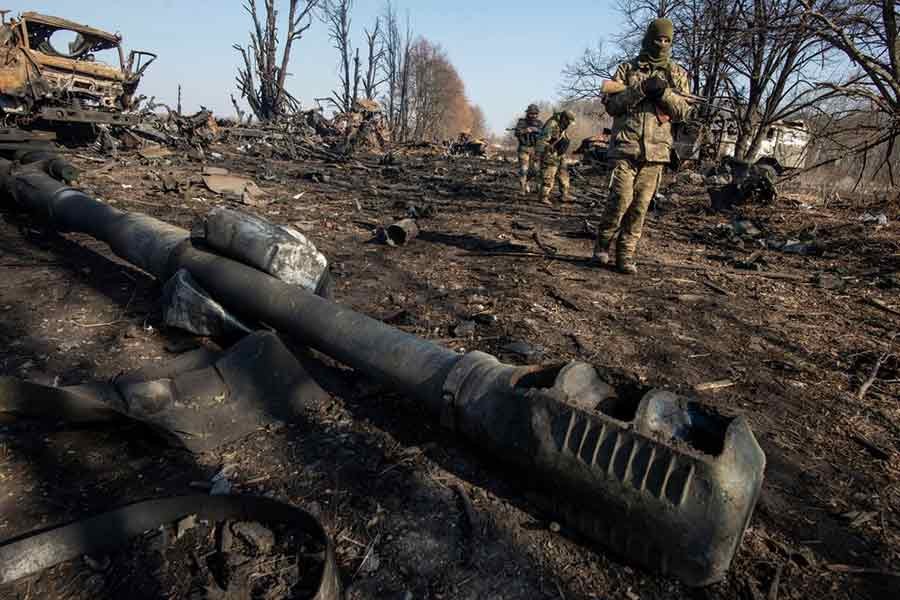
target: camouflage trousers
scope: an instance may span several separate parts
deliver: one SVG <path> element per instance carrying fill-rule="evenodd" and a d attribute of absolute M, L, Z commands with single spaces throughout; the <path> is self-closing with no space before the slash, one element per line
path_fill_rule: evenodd
<path fill-rule="evenodd" d="M 570 179 L 568 167 L 563 156 L 547 153 L 542 157 L 541 164 L 542 175 L 541 186 L 539 192 L 539 201 L 548 203 L 550 195 L 553 190 L 555 181 L 559 183 L 560 191 L 563 202 L 568 201 L 569 195 Z"/>
<path fill-rule="evenodd" d="M 597 252 L 608 252 L 614 240 L 618 235 L 616 253 L 619 259 L 633 257 L 642 233 L 643 225 L 649 205 L 657 190 L 664 167 L 663 163 L 650 163 L 627 159 L 616 159 L 611 162 L 612 169 L 607 204 L 598 224 L 598 235 L 596 246 Z"/>
<path fill-rule="evenodd" d="M 520 146 L 518 150 L 519 176 L 519 180 L 521 191 L 526 194 L 530 191 L 528 187 L 528 178 L 531 166 L 535 159 L 535 147 Z"/>

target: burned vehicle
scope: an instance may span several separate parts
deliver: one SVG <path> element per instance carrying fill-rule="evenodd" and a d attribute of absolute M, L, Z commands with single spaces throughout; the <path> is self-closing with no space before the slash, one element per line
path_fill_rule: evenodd
<path fill-rule="evenodd" d="M 470 133 L 464 131 L 459 134 L 456 140 L 450 143 L 448 151 L 450 155 L 457 156 L 486 157 L 488 143 L 479 138 L 473 138 Z"/>
<path fill-rule="evenodd" d="M 132 106 L 135 92 L 144 73 L 157 56 L 149 52 L 131 51 L 126 60 L 121 36 L 56 17 L 26 11 L 19 18 L 0 24 L 0 116 L 7 125 L 27 126 L 38 120 L 76 123 L 133 124 L 137 118 L 126 113 Z"/>
<path fill-rule="evenodd" d="M 607 156 L 610 138 L 611 138 L 611 129 L 605 127 L 602 132 L 593 136 L 584 138 L 573 154 L 582 156 L 581 161 L 586 164 L 605 165 L 607 161 Z"/>
<path fill-rule="evenodd" d="M 717 116 L 710 124 L 694 122 L 679 124 L 673 147 L 681 161 L 696 161 L 702 163 L 717 163 L 734 158 L 738 136 L 738 127 L 733 119 L 723 116 Z M 745 162 L 771 167 L 778 174 L 805 166 L 811 138 L 807 125 L 803 121 L 794 120 L 775 122 L 768 126 L 758 151 Z"/>
<path fill-rule="evenodd" d="M 797 120 L 777 121 L 768 126 L 758 152 L 748 162 L 755 164 L 768 165 L 775 169 L 779 174 L 792 169 L 802 168 L 806 162 L 811 135 L 805 122 Z M 730 128 L 725 124 L 721 124 L 719 128 L 712 131 L 714 138 L 718 138 L 718 158 L 734 157 L 737 138 L 736 129 Z"/>

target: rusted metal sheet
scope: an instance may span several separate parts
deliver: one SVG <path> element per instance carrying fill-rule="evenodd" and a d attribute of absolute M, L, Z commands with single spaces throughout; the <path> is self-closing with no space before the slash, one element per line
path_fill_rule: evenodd
<path fill-rule="evenodd" d="M 66 19 L 52 16 L 44 15 L 34 12 L 26 12 L 21 15 L 21 19 L 28 22 L 38 23 L 50 26 L 59 29 L 63 29 L 85 33 L 93 37 L 96 37 L 117 45 L 121 40 L 121 36 L 98 29 L 80 24 Z"/>
<path fill-rule="evenodd" d="M 118 81 L 125 81 L 125 75 L 121 69 L 101 63 L 91 63 L 52 56 L 33 50 L 26 50 L 33 61 L 42 67 L 48 67 L 65 71 L 70 77 L 72 73 L 89 75 L 89 76 Z"/>

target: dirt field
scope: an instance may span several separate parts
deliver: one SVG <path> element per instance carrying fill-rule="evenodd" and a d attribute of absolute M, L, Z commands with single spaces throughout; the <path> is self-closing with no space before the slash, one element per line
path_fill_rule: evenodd
<path fill-rule="evenodd" d="M 443 431 L 397 394 L 312 352 L 303 358 L 332 396 L 307 419 L 279 431 L 261 431 L 216 453 L 194 456 L 168 449 L 133 427 L 69 429 L 56 424 L 0 426 L 0 540 L 140 499 L 191 492 L 190 482 L 207 481 L 224 466 L 237 490 L 293 502 L 321 516 L 335 541 L 348 599 L 441 599 L 898 598 L 900 593 L 900 343 L 891 339 L 900 329 L 900 206 L 870 199 L 820 198 L 793 191 L 771 205 L 741 211 L 759 232 L 731 227 L 735 214 L 711 214 L 705 189 L 671 180 L 646 226 L 638 275 L 630 278 L 588 264 L 591 243 L 585 225 L 603 204 L 602 178 L 590 174 L 575 179 L 576 204 L 550 209 L 518 196 L 511 162 L 399 155 L 390 167 L 366 156 L 345 163 L 272 161 L 222 145 L 211 148 L 223 157 L 208 163 L 254 179 L 273 202 L 250 211 L 305 231 L 332 261 L 336 301 L 453 348 L 491 352 L 514 364 L 581 359 L 648 385 L 691 393 L 698 384 L 728 380 L 732 385 L 696 395 L 728 415 L 746 414 L 769 461 L 762 497 L 727 581 L 699 591 L 626 565 L 557 528 L 534 504 L 529 486 Z M 0 226 L 0 374 L 60 385 L 104 379 L 206 342 L 160 326 L 158 282 L 118 260 L 103 245 L 84 236 L 51 234 L 32 218 L 4 209 Z M 201 164 L 181 156 L 151 160 L 129 153 L 114 161 L 75 153 L 73 160 L 85 172 L 80 185 L 120 208 L 143 212 L 187 228 L 212 207 L 224 203 L 200 183 Z M 0 590 L 0 598 L 79 597 L 89 588 L 93 598 L 114 598 L 121 584 L 108 573 L 82 567 L 54 569 Z M 375 228 L 405 215 L 411 206 L 435 213 L 419 220 L 421 235 L 406 247 L 392 248 L 373 241 Z M 474 505 L 478 523 L 468 525 L 457 483 Z M 859 389 L 883 356 L 875 381 L 860 400 Z M 886 214 L 887 226 L 859 220 L 865 212 Z M 764 246 L 758 239 L 778 241 L 799 254 Z M 167 597 L 167 590 L 147 590 L 148 597 Z"/>

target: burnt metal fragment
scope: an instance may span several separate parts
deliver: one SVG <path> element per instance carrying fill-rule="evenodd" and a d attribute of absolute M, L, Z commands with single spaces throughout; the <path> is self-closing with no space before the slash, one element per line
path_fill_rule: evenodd
<path fill-rule="evenodd" d="M 388 245 L 395 246 L 403 246 L 419 235 L 419 229 L 415 219 L 404 219 L 388 226 L 384 231 L 385 241 Z"/>
<path fill-rule="evenodd" d="M 273 333 L 259 332 L 245 338 L 212 363 L 187 360 L 180 366 L 189 370 L 173 369 L 163 377 L 146 381 L 138 377 L 125 377 L 109 383 L 101 382 L 61 388 L 44 386 L 10 377 L 0 377 L 0 423 L 23 418 L 53 419 L 76 423 L 106 422 L 126 418 L 143 423 L 174 445 L 196 452 L 206 451 L 243 437 L 263 427 L 286 423 L 301 413 L 305 407 L 322 401 L 327 395 L 309 376 L 293 355 Z"/>

